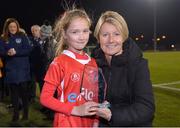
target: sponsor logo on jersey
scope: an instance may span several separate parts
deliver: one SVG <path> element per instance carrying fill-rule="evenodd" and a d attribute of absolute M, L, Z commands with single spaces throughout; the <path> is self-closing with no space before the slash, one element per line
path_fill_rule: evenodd
<path fill-rule="evenodd" d="M 93 91 L 89 91 L 88 89 L 82 88 L 82 92 L 78 95 L 79 94 L 75 93 L 74 92 L 69 94 L 68 97 L 68 101 L 72 103 L 73 103 L 77 101 L 81 101 L 82 99 L 82 98 L 86 100 L 87 101 L 92 101 L 95 95 Z"/>

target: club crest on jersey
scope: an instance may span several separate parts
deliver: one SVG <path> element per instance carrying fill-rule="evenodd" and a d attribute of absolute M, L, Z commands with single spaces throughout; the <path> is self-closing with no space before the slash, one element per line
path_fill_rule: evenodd
<path fill-rule="evenodd" d="M 76 82 L 80 80 L 80 74 L 75 72 L 76 73 L 72 73 L 71 76 L 71 80 L 74 82 Z"/>
<path fill-rule="evenodd" d="M 20 38 L 16 38 L 15 41 L 18 45 L 19 44 L 22 42 L 22 39 Z"/>

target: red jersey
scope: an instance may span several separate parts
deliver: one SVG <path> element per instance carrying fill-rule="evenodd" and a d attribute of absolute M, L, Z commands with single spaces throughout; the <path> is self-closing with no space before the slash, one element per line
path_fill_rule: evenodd
<path fill-rule="evenodd" d="M 50 65 L 45 77 L 45 83 L 42 90 L 41 94 L 40 99 L 41 104 L 55 111 L 54 121 L 53 126 L 56 127 L 92 127 L 94 122 L 96 121 L 95 116 L 87 117 L 83 117 L 75 116 L 71 115 L 71 112 L 74 106 L 78 106 L 86 102 L 87 101 L 83 99 L 85 98 L 80 98 L 80 93 L 82 81 L 83 72 L 84 68 L 85 65 L 89 65 L 93 67 L 97 67 L 95 60 L 89 57 L 85 52 L 83 56 L 72 52 L 68 50 L 64 50 L 62 54 L 55 58 L 51 64 Z M 56 89 L 58 94 L 57 98 L 55 98 L 53 96 Z"/>

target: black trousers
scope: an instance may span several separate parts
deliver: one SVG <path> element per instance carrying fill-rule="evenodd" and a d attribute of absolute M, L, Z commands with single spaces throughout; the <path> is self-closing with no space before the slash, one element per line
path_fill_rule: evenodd
<path fill-rule="evenodd" d="M 19 119 L 19 109 L 21 104 L 20 104 L 22 101 L 23 117 L 24 118 L 28 118 L 29 102 L 29 89 L 28 91 L 29 87 L 27 86 L 29 86 L 28 82 L 21 82 L 23 83 L 15 84 L 10 84 L 9 87 L 10 85 L 11 96 L 11 100 L 14 108 L 13 119 L 15 121 Z"/>
<path fill-rule="evenodd" d="M 29 96 L 30 100 L 35 99 L 36 95 L 36 81 L 35 76 L 31 76 L 31 81 L 28 82 L 29 86 Z"/>

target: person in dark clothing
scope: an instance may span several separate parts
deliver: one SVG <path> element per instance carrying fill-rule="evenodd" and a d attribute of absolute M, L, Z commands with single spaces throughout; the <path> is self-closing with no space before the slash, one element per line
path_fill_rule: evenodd
<path fill-rule="evenodd" d="M 0 54 L 4 57 L 5 67 L 5 77 L 4 82 L 9 85 L 10 89 L 11 97 L 12 102 L 14 111 L 13 112 L 13 116 L 12 121 L 18 121 L 19 119 L 19 109 L 20 103 L 22 100 L 23 114 L 23 120 L 27 120 L 28 118 L 28 112 L 29 108 L 28 101 L 28 85 L 27 83 L 30 79 L 30 68 L 29 59 L 30 47 L 29 40 L 25 33 L 20 30 L 20 26 L 17 20 L 13 18 L 8 18 L 5 22 L 3 30 L 3 34 L 1 36 L 1 40 L 4 42 L 1 45 L 2 53 Z"/>
<path fill-rule="evenodd" d="M 52 28 L 50 24 L 46 21 L 45 22 L 42 26 L 41 25 L 40 32 L 41 45 L 40 56 L 40 61 L 39 59 L 40 63 L 39 69 L 38 73 L 39 72 L 37 80 L 39 84 L 40 89 L 40 93 L 44 84 L 44 79 L 46 72 L 47 71 L 50 64 L 53 60 L 55 56 L 56 42 L 56 41 L 53 36 L 52 33 Z M 51 110 L 45 107 L 42 107 L 41 112 L 45 113 L 47 118 L 44 119 L 46 120 L 52 120 L 54 115 L 54 112 Z"/>
<path fill-rule="evenodd" d="M 39 70 L 38 81 L 40 85 L 40 90 L 41 90 L 44 83 L 44 79 L 45 75 L 50 63 L 51 63 L 55 56 L 55 48 L 56 42 L 53 37 L 52 34 L 52 29 L 51 25 L 43 24 L 40 29 L 41 48 L 40 53 L 40 61 L 39 59 L 40 63 Z"/>
<path fill-rule="evenodd" d="M 152 88 L 152 84 L 151 84 L 147 60 L 143 58 L 142 53 L 140 49 L 136 44 L 129 36 L 129 31 L 126 22 L 122 16 L 116 12 L 112 11 L 107 11 L 103 13 L 99 19 L 95 28 L 94 35 L 100 44 L 100 48 L 97 48 L 92 54 L 96 61 L 98 65 L 102 70 L 106 80 L 108 86 L 106 93 L 106 100 L 108 100 L 104 102 L 109 102 L 111 106 L 110 107 L 98 108 L 97 115 L 101 117 L 100 120 L 100 126 L 106 126 L 110 127 L 115 126 L 152 126 L 153 119 L 155 110 L 154 98 Z"/>
<path fill-rule="evenodd" d="M 31 102 L 35 101 L 36 93 L 36 85 L 38 82 L 37 80 L 39 77 L 38 78 L 40 66 L 41 63 L 40 62 L 41 56 L 40 58 L 41 49 L 41 45 L 40 41 L 41 43 L 40 34 L 40 26 L 38 25 L 32 25 L 31 28 L 32 37 L 29 37 L 30 41 L 31 49 L 30 58 L 29 56 L 30 60 L 30 66 L 31 76 L 31 80 L 29 84 L 30 84 L 30 97 L 29 97 Z"/>

